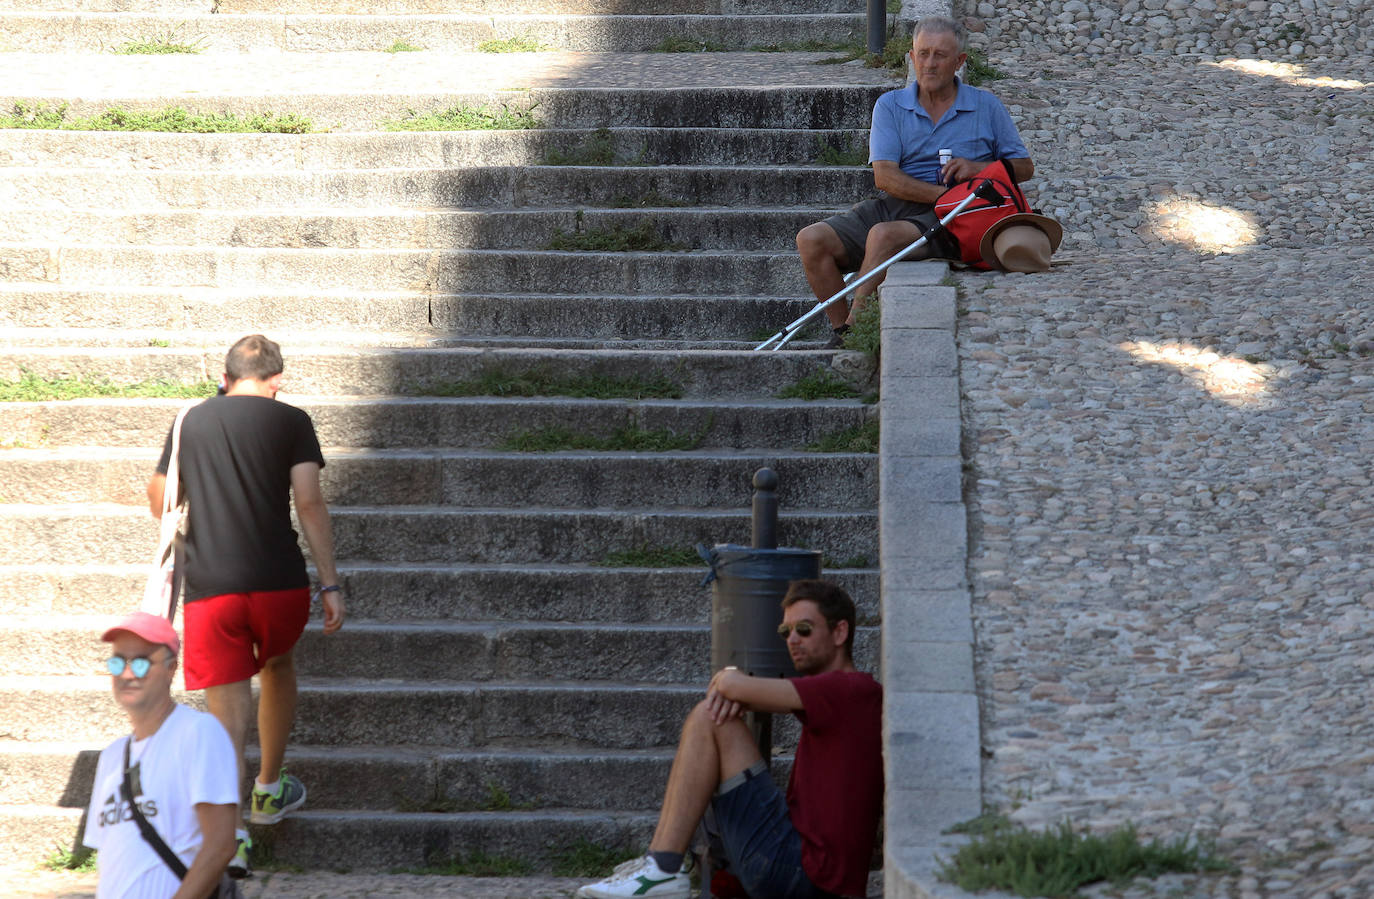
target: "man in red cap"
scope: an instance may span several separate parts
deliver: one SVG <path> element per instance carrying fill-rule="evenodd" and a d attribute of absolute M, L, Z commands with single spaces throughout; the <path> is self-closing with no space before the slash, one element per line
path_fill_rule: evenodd
<path fill-rule="evenodd" d="M 234 852 L 239 791 L 233 745 L 223 726 L 212 716 L 174 702 L 170 694 L 181 642 L 166 618 L 138 611 L 104 632 L 101 639 L 113 645 L 108 664 L 115 701 L 128 713 L 133 734 L 116 740 L 100 754 L 83 842 L 97 852 L 99 879 L 97 897 L 170 896 L 176 899 L 200 899 L 213 891 Z M 141 833 L 132 804 L 186 869 L 183 880 Z"/>

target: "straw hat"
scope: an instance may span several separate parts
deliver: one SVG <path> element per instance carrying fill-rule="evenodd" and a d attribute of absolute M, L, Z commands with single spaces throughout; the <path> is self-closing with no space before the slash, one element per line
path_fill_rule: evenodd
<path fill-rule="evenodd" d="M 980 256 L 985 262 L 999 270 L 1019 272 L 1043 272 L 1049 269 L 1051 255 L 1062 242 L 1063 231 L 1059 223 L 1048 217 L 1032 213 L 1019 213 L 999 220 L 984 235 L 980 243 Z"/>

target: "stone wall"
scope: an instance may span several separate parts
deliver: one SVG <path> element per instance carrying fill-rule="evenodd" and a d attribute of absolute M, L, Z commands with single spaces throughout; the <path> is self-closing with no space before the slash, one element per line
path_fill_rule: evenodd
<path fill-rule="evenodd" d="M 1018 54 L 1028 45 L 1073 56 L 1106 57 L 1152 53 L 1197 54 L 1212 57 L 1253 57 L 1295 63 L 1349 58 L 1369 54 L 1374 46 L 1374 2 L 1343 3 L 1338 0 L 1292 0 L 1283 3 L 1264 0 L 1114 0 L 1110 3 L 1087 0 L 1019 0 L 1015 2 L 991 2 L 987 0 L 956 0 L 952 7 L 971 29 L 971 46 L 996 52 L 999 57 Z"/>

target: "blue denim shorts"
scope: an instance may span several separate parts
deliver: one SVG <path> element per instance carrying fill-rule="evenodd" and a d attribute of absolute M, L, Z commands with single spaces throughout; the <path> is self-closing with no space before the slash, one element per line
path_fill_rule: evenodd
<path fill-rule="evenodd" d="M 723 783 L 712 799 L 717 829 L 731 863 L 732 871 L 752 899 L 817 899 L 831 895 L 814 886 L 802 866 L 802 842 L 790 819 L 785 797 L 769 775 L 761 759 L 749 769 Z"/>

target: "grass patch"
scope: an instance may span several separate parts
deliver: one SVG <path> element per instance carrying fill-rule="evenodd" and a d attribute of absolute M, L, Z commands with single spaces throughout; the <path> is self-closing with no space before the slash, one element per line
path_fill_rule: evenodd
<path fill-rule="evenodd" d="M 823 165 L 846 166 L 866 166 L 868 162 L 868 155 L 865 149 L 856 148 L 853 144 L 847 142 L 842 148 L 821 137 L 817 137 L 817 154 L 816 161 Z"/>
<path fill-rule="evenodd" d="M 56 846 L 51 854 L 41 863 L 44 868 L 55 871 L 68 871 L 84 873 L 96 870 L 96 852 L 84 846 L 80 846 L 74 849 L 70 849 L 60 846 Z"/>
<path fill-rule="evenodd" d="M 754 45 L 747 48 L 753 52 L 828 52 L 845 51 L 849 49 L 851 44 L 844 42 L 812 40 L 782 44 Z"/>
<path fill-rule="evenodd" d="M 485 372 L 478 377 L 462 381 L 436 383 L 422 388 L 423 395 L 458 397 L 481 396 L 510 396 L 514 397 L 559 396 L 605 399 L 678 399 L 683 395 L 682 387 L 664 375 L 645 377 L 638 376 L 618 377 L 596 374 L 571 376 L 557 375 L 545 369 L 514 372 L 498 367 Z"/>
<path fill-rule="evenodd" d="M 390 874 L 410 874 L 481 877 L 512 877 L 527 876 L 533 869 L 532 865 L 524 859 L 490 854 L 478 850 L 470 853 L 432 859 L 423 867 L 391 869 Z"/>
<path fill-rule="evenodd" d="M 866 301 L 864 306 L 860 311 L 849 331 L 844 334 L 842 347 L 846 350 L 861 352 L 877 358 L 881 347 L 881 302 L 876 295 Z"/>
<path fill-rule="evenodd" d="M 907 65 L 907 53 L 912 47 L 912 39 L 910 35 L 894 32 L 888 36 L 881 54 L 866 54 L 866 65 L 871 68 L 881 68 L 896 72 L 905 73 Z"/>
<path fill-rule="evenodd" d="M 117 384 L 105 379 L 80 375 L 72 377 L 43 377 L 24 370 L 18 380 L 0 380 L 0 402 L 38 402 L 72 400 L 87 398 L 206 398 L 215 394 L 217 384 L 210 380 L 184 382 L 167 379 L 151 379 L 129 384 Z"/>
<path fill-rule="evenodd" d="M 476 807 L 481 811 L 492 811 L 530 810 L 536 807 L 536 803 L 532 801 L 517 803 L 513 802 L 508 792 L 495 781 L 488 781 L 486 785 L 487 797 Z"/>
<path fill-rule="evenodd" d="M 611 132 L 608 128 L 599 128 L 574 149 L 565 153 L 556 149 L 547 150 L 543 160 L 543 165 L 568 166 L 608 166 L 614 164 L 615 156 Z"/>
<path fill-rule="evenodd" d="M 978 86 L 993 81 L 1005 78 L 1005 74 L 993 67 L 987 60 L 985 55 L 979 49 L 969 49 L 964 74 L 964 81 L 973 86 Z"/>
<path fill-rule="evenodd" d="M 841 560 L 837 560 L 827 556 L 822 557 L 822 568 L 827 569 L 844 569 L 857 568 L 859 569 L 871 567 L 869 557 L 860 555 L 851 557 Z"/>
<path fill-rule="evenodd" d="M 619 224 L 611 226 L 581 230 L 579 213 L 578 229 L 571 234 L 556 228 L 546 248 L 552 250 L 574 251 L 619 252 L 647 251 L 651 252 L 682 251 L 688 249 L 683 245 L 669 242 L 664 239 L 651 219 L 645 219 L 631 229 Z"/>
<path fill-rule="evenodd" d="M 853 387 L 837 377 L 828 369 L 818 367 L 815 371 L 785 388 L 775 396 L 780 399 L 798 399 L 809 400 L 855 398 L 861 395 Z"/>
<path fill-rule="evenodd" d="M 628 424 L 605 436 L 574 431 L 561 427 L 517 431 L 509 436 L 497 446 L 498 450 L 516 452 L 552 452 L 574 450 L 607 451 L 666 452 L 696 449 L 704 439 L 705 431 L 700 434 L 681 434 L 667 429 L 645 430 L 633 424 Z"/>
<path fill-rule="evenodd" d="M 886 12 L 889 14 L 898 14 L 901 12 L 902 0 L 887 0 L 886 7 Z"/>
<path fill-rule="evenodd" d="M 658 547 L 642 544 L 635 548 L 607 553 L 602 559 L 592 564 L 598 567 L 676 568 L 685 567 L 696 567 L 704 564 L 700 555 L 693 547 Z"/>
<path fill-rule="evenodd" d="M 651 52 L 670 53 L 703 52 L 726 52 L 729 48 L 723 45 L 705 39 L 690 37 L 672 37 L 664 40 L 652 48 Z"/>
<path fill-rule="evenodd" d="M 877 453 L 879 444 L 879 423 L 875 418 L 862 424 L 826 435 L 815 442 L 806 446 L 805 451 L 823 453 Z"/>
<path fill-rule="evenodd" d="M 668 197 L 655 191 L 651 191 L 638 197 L 622 196 L 618 197 L 610 203 L 610 208 L 678 208 L 687 207 L 693 204 L 680 199 Z"/>
<path fill-rule="evenodd" d="M 579 838 L 577 842 L 562 852 L 554 856 L 552 870 L 553 876 L 586 878 L 599 877 L 608 873 L 621 863 L 635 857 L 641 853 L 621 847 L 608 847 Z"/>
<path fill-rule="evenodd" d="M 421 46 L 412 44 L 402 39 L 396 39 L 389 47 L 384 48 L 382 52 L 390 53 L 413 52 L 423 51 L 425 48 Z"/>
<path fill-rule="evenodd" d="M 179 29 L 173 29 L 163 34 L 156 34 L 140 39 L 130 40 L 114 48 L 110 52 L 120 55 L 200 54 L 203 50 L 205 37 L 199 37 L 187 42 L 179 33 Z"/>
<path fill-rule="evenodd" d="M 491 53 L 539 52 L 550 48 L 533 38 L 526 36 L 519 36 L 507 38 L 487 40 L 479 44 L 477 48 L 480 52 Z"/>
<path fill-rule="evenodd" d="M 1128 824 L 1102 836 L 1076 831 L 1067 820 L 1052 830 L 1036 832 L 996 816 L 981 817 L 972 841 L 959 849 L 950 860 L 940 859 L 939 877 L 967 891 L 1001 889 L 1025 897 L 1068 897 L 1083 885 L 1106 881 L 1118 886 L 1137 877 L 1153 877 L 1168 873 L 1200 873 L 1232 870 L 1230 863 L 1213 855 L 1211 847 L 1183 837 L 1166 844 L 1156 840 L 1143 845 L 1134 827 Z"/>
<path fill-rule="evenodd" d="M 534 115 L 533 108 L 512 108 L 504 104 L 497 107 L 488 104 L 478 107 L 456 105 L 440 111 L 420 112 L 408 110 L 402 119 L 382 121 L 379 126 L 388 131 L 413 131 L 512 130 L 527 130 L 539 128 L 540 124 Z"/>
<path fill-rule="evenodd" d="M 66 118 L 68 104 L 53 107 L 43 104 L 16 103 L 11 113 L 0 115 L 0 129 L 23 129 L 146 132 L 209 133 L 309 133 L 312 129 L 311 120 L 294 115 L 275 115 L 269 111 L 240 119 L 235 113 L 212 114 L 193 113 L 179 106 L 150 111 L 137 111 L 114 107 L 92 117 Z"/>

